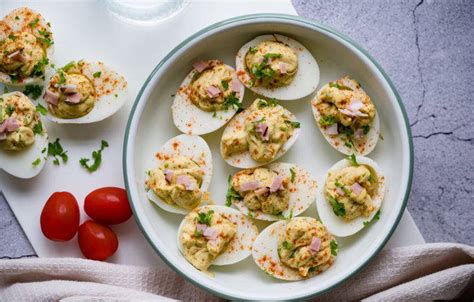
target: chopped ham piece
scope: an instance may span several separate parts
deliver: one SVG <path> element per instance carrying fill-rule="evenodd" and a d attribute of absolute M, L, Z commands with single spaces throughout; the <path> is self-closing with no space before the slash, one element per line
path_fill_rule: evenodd
<path fill-rule="evenodd" d="M 17 119 L 11 117 L 7 119 L 6 133 L 7 132 L 12 132 L 17 130 L 20 126 L 18 123 Z"/>
<path fill-rule="evenodd" d="M 329 135 L 337 135 L 338 133 L 338 127 L 337 123 L 334 123 L 334 124 L 325 128 L 325 133 Z"/>
<path fill-rule="evenodd" d="M 194 190 L 195 186 L 195 184 L 188 175 L 179 175 L 177 178 L 176 182 L 177 184 L 181 184 L 185 186 L 186 190 L 190 191 Z"/>
<path fill-rule="evenodd" d="M 43 97 L 46 102 L 52 105 L 57 105 L 58 103 L 59 98 L 59 94 L 53 92 L 49 90 L 46 90 L 44 95 Z"/>
<path fill-rule="evenodd" d="M 244 192 L 247 191 L 252 191 L 258 188 L 259 186 L 259 182 L 257 181 L 249 181 L 240 185 L 240 191 Z"/>
<path fill-rule="evenodd" d="M 234 92 L 239 93 L 241 91 L 242 85 L 240 81 L 236 78 L 233 78 L 231 82 L 231 90 Z"/>
<path fill-rule="evenodd" d="M 277 191 L 283 189 L 283 177 L 278 175 L 278 176 L 275 177 L 270 187 L 270 193 L 276 192 Z"/>
<path fill-rule="evenodd" d="M 14 60 L 22 63 L 26 62 L 26 59 L 21 52 L 18 50 L 8 55 L 7 57 Z"/>
<path fill-rule="evenodd" d="M 193 64 L 193 68 L 198 72 L 199 72 L 199 73 L 203 71 L 209 66 L 209 62 L 207 61 L 198 61 Z"/>
<path fill-rule="evenodd" d="M 268 192 L 269 190 L 269 188 L 267 187 L 263 187 L 261 188 L 260 188 L 256 190 L 255 189 L 255 194 L 259 196 L 264 194 Z"/>
<path fill-rule="evenodd" d="M 321 239 L 317 237 L 313 237 L 310 245 L 309 248 L 313 253 L 315 253 L 319 251 L 321 244 Z"/>
<path fill-rule="evenodd" d="M 203 234 L 204 237 L 209 240 L 214 240 L 218 237 L 219 233 L 217 230 L 211 227 L 207 227 Z"/>
<path fill-rule="evenodd" d="M 287 70 L 286 68 L 286 64 L 282 62 L 280 62 L 279 65 L 279 69 L 281 74 L 286 74 Z"/>
<path fill-rule="evenodd" d="M 68 94 L 65 100 L 65 102 L 73 104 L 76 104 L 80 102 L 81 98 L 81 97 L 80 93 L 75 92 L 77 93 Z"/>
<path fill-rule="evenodd" d="M 165 169 L 164 172 L 165 177 L 166 181 L 171 182 L 172 179 L 174 175 L 174 171 L 173 170 Z"/>
<path fill-rule="evenodd" d="M 203 232 L 207 229 L 207 225 L 203 224 L 197 224 L 196 226 L 196 230 L 200 232 L 205 233 Z"/>
<path fill-rule="evenodd" d="M 364 137 L 364 133 L 363 129 L 360 128 L 356 130 L 354 134 L 355 139 L 362 139 Z"/>
<path fill-rule="evenodd" d="M 219 95 L 221 91 L 220 90 L 219 88 L 213 85 L 212 85 L 208 87 L 206 91 L 207 91 L 208 95 L 211 97 L 215 97 Z"/>
<path fill-rule="evenodd" d="M 336 187 L 336 191 L 340 196 L 344 196 L 345 194 L 345 193 L 340 187 Z"/>
<path fill-rule="evenodd" d="M 12 58 L 13 58 L 21 52 L 18 50 L 14 52 L 8 55 L 7 54 L 7 58 L 11 59 Z"/>
<path fill-rule="evenodd" d="M 355 182 L 351 187 L 352 192 L 356 195 L 359 195 L 363 190 L 363 188 L 359 183 Z"/>
<path fill-rule="evenodd" d="M 66 94 L 70 94 L 77 93 L 77 86 L 72 84 L 67 84 L 69 85 L 63 85 L 60 87 L 61 91 L 62 91 Z"/>
<path fill-rule="evenodd" d="M 256 125 L 255 129 L 258 134 L 259 134 L 262 139 L 262 141 L 268 141 L 270 137 L 270 135 L 269 126 L 265 123 L 260 123 Z"/>

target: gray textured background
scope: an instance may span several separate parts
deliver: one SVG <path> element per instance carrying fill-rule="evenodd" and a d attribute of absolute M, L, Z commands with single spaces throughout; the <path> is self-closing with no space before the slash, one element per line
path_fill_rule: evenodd
<path fill-rule="evenodd" d="M 372 1 L 367 0 L 313 1 L 292 0 L 300 16 L 324 23 L 350 36 L 371 53 L 387 72 L 398 89 L 405 104 L 413 130 L 415 150 L 415 171 L 409 209 L 427 242 L 446 241 L 474 244 L 473 202 L 474 136 L 474 37 L 474 1 L 448 0 L 394 0 Z M 0 258 L 12 258 L 34 255 L 34 251 L 26 239 L 7 204 L 0 196 Z"/>

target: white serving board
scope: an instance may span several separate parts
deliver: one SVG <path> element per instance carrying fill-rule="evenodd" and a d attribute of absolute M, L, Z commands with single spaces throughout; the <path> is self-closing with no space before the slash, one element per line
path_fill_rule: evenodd
<path fill-rule="evenodd" d="M 76 196 L 81 207 L 85 196 L 93 189 L 103 186 L 123 186 L 122 165 L 122 146 L 125 126 L 131 106 L 141 86 L 151 71 L 166 54 L 188 36 L 206 26 L 221 20 L 240 15 L 265 12 L 297 14 L 289 1 L 246 1 L 236 0 L 234 1 L 193 1 L 178 16 L 152 26 L 137 25 L 117 19 L 109 13 L 96 1 L 2 1 L 0 8 L 0 16 L 3 16 L 16 7 L 27 6 L 39 11 L 52 25 L 55 41 L 55 65 L 62 66 L 70 61 L 83 58 L 103 60 L 123 74 L 129 81 L 130 102 L 112 118 L 96 124 L 82 126 L 66 125 L 57 125 L 45 122 L 51 140 L 60 137 L 63 146 L 68 150 L 69 162 L 58 167 L 49 162 L 39 176 L 30 180 L 20 180 L 0 171 L 0 187 L 39 257 L 82 257 L 75 238 L 68 243 L 54 243 L 44 238 L 39 227 L 39 217 L 43 205 L 53 191 L 70 191 Z M 151 266 L 164 265 L 145 239 L 132 218 L 127 223 L 113 227 L 119 236 L 120 246 L 116 254 L 108 260 L 115 263 Z M 407 211 L 401 221 L 399 226 L 386 247 L 403 246 L 425 242 Z M 103 164 L 97 172 L 90 174 L 80 167 L 78 162 L 81 157 L 90 157 L 90 153 L 98 148 L 102 139 L 107 140 L 111 146 L 103 152 Z M 82 212 L 81 221 L 86 220 L 87 216 Z M 74 18 L 70 17 L 70 11 L 74 11 Z"/>

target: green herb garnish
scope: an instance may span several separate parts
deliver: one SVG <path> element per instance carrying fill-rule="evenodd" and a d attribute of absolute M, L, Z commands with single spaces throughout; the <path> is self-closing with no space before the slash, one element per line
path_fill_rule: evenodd
<path fill-rule="evenodd" d="M 62 70 L 66 72 L 75 65 L 75 61 L 72 61 L 68 63 L 61 68 Z"/>
<path fill-rule="evenodd" d="M 370 125 L 366 125 L 362 126 L 362 127 L 364 135 L 367 135 L 369 133 L 370 129 Z"/>
<path fill-rule="evenodd" d="M 37 18 L 35 18 L 34 21 L 30 22 L 29 25 L 32 29 L 34 29 L 39 21 L 39 19 Z"/>
<path fill-rule="evenodd" d="M 293 250 L 294 247 L 293 244 L 286 240 L 282 242 L 282 246 L 286 249 L 289 250 Z"/>
<path fill-rule="evenodd" d="M 352 166 L 359 166 L 358 161 L 357 163 L 357 159 L 355 155 L 356 154 L 351 154 L 353 155 L 348 156 L 346 159 L 350 162 Z"/>
<path fill-rule="evenodd" d="M 228 110 L 231 107 L 233 107 L 238 110 L 242 108 L 242 105 L 240 101 L 236 96 L 236 92 L 232 92 L 231 94 L 224 99 L 224 103 L 223 104 L 224 110 Z"/>
<path fill-rule="evenodd" d="M 86 158 L 81 158 L 79 162 L 80 162 L 81 166 L 83 167 L 91 173 L 96 171 L 99 167 L 102 161 L 102 152 L 105 148 L 109 146 L 108 142 L 104 140 L 102 140 L 100 149 L 92 152 L 92 157 L 94 161 L 92 165 L 89 165 L 88 163 L 90 159 Z"/>
<path fill-rule="evenodd" d="M 381 210 L 379 209 L 374 216 L 370 221 L 364 221 L 363 224 L 364 226 L 368 226 L 369 225 L 375 221 L 377 221 L 381 218 L 380 217 Z"/>
<path fill-rule="evenodd" d="M 15 20 L 20 20 L 19 16 L 15 16 Z"/>
<path fill-rule="evenodd" d="M 249 47 L 249 51 L 251 54 L 255 54 L 258 50 L 258 48 L 256 47 Z"/>
<path fill-rule="evenodd" d="M 241 200 L 244 198 L 235 190 L 234 189 L 232 185 L 232 177 L 233 176 L 229 175 L 228 180 L 228 189 L 226 195 L 226 206 L 231 206 L 232 204 L 233 199 Z"/>
<path fill-rule="evenodd" d="M 41 95 L 43 88 L 42 86 L 36 85 L 26 85 L 26 86 L 23 92 L 26 95 L 31 95 L 32 98 L 36 100 Z"/>
<path fill-rule="evenodd" d="M 36 167 L 37 166 L 41 163 L 41 159 L 39 157 L 37 158 L 32 162 L 32 166 Z"/>
<path fill-rule="evenodd" d="M 59 141 L 59 137 L 52 143 L 48 143 L 48 156 L 52 156 L 54 158 L 53 163 L 53 164 L 58 165 L 60 164 L 59 158 L 61 158 L 63 162 L 63 163 L 67 163 L 68 159 L 67 151 L 64 151 Z"/>
<path fill-rule="evenodd" d="M 8 38 L 12 40 L 13 41 L 14 41 L 18 38 L 12 34 L 9 34 Z"/>
<path fill-rule="evenodd" d="M 268 106 L 274 107 L 278 105 L 278 103 L 276 99 L 272 98 L 267 100 L 263 99 L 259 99 L 258 106 L 258 108 L 260 108 Z"/>
<path fill-rule="evenodd" d="M 335 186 L 340 188 L 341 189 L 342 189 L 346 196 L 350 196 L 351 195 L 351 191 L 344 186 L 345 185 L 341 183 L 337 180 L 336 179 Z"/>
<path fill-rule="evenodd" d="M 336 216 L 345 216 L 346 213 L 345 208 L 343 203 L 337 202 L 339 201 L 335 198 L 331 196 L 328 196 L 328 198 L 332 206 L 334 212 Z"/>
<path fill-rule="evenodd" d="M 262 62 L 254 64 L 251 69 L 250 72 L 253 77 L 254 78 L 258 79 L 267 78 L 272 78 L 275 72 L 269 65 L 268 63 L 269 59 L 274 58 L 279 58 L 283 55 L 276 53 L 266 53 L 263 58 Z"/>
<path fill-rule="evenodd" d="M 101 75 L 101 71 L 99 71 L 94 73 L 93 74 L 94 79 L 95 78 L 99 78 Z"/>
<path fill-rule="evenodd" d="M 329 87 L 336 88 L 342 90 L 348 90 L 353 91 L 353 89 L 347 86 L 339 84 L 336 82 L 330 82 L 329 85 Z"/>
<path fill-rule="evenodd" d="M 333 116 L 321 116 L 319 122 L 320 125 L 323 126 L 330 126 L 338 122 L 337 118 Z"/>
<path fill-rule="evenodd" d="M 14 105 L 10 104 L 9 104 L 6 109 L 5 112 L 8 116 L 9 116 L 13 115 L 11 114 L 15 112 L 16 108 Z"/>
<path fill-rule="evenodd" d="M 36 105 L 36 112 L 37 110 L 40 114 L 45 115 L 47 114 L 47 109 L 43 106 L 41 104 L 37 104 L 39 105 Z"/>
<path fill-rule="evenodd" d="M 34 134 L 39 134 L 39 135 L 43 134 L 43 129 L 42 122 L 39 120 L 32 129 Z"/>
<path fill-rule="evenodd" d="M 32 76 L 37 77 L 45 76 L 44 75 L 44 66 L 46 66 L 49 62 L 48 58 L 44 57 L 35 65 L 34 66 L 32 72 Z"/>
<path fill-rule="evenodd" d="M 300 128 L 300 122 L 295 121 L 285 120 L 285 124 L 286 123 L 290 124 L 293 128 Z"/>
<path fill-rule="evenodd" d="M 333 239 L 330 243 L 331 254 L 334 256 L 337 256 L 338 250 L 338 245 L 336 241 L 334 240 Z"/>
<path fill-rule="evenodd" d="M 296 176 L 296 172 L 294 167 L 292 167 L 291 169 L 290 167 L 290 172 L 291 176 L 290 179 L 292 183 L 294 183 Z"/>
<path fill-rule="evenodd" d="M 198 213 L 198 215 L 197 219 L 198 223 L 207 225 L 209 226 L 212 219 L 212 216 L 214 212 L 213 210 L 210 210 L 206 213 Z"/>
<path fill-rule="evenodd" d="M 225 80 L 221 81 L 221 84 L 225 91 L 226 90 L 229 88 L 229 84 L 228 81 L 223 81 Z"/>

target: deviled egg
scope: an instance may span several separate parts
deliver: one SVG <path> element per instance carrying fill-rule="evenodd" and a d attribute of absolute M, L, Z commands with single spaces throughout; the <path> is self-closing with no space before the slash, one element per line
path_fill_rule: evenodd
<path fill-rule="evenodd" d="M 236 263 L 245 259 L 251 254 L 252 245 L 258 234 L 258 230 L 251 220 L 237 210 L 227 207 L 226 206 L 203 206 L 195 209 L 184 218 L 178 229 L 178 248 L 186 259 L 197 269 L 206 272 L 211 265 L 228 265 Z"/>
<path fill-rule="evenodd" d="M 50 23 L 45 21 L 41 14 L 26 7 L 22 7 L 14 10 L 7 15 L 0 22 L 0 82 L 8 85 L 21 86 L 43 82 L 45 79 L 46 68 L 53 53 L 53 36 L 50 27 Z"/>
<path fill-rule="evenodd" d="M 208 61 L 200 61 L 193 64 L 193 69 L 186 77 L 180 86 L 176 94 L 171 108 L 174 123 L 181 132 L 189 134 L 200 135 L 212 132 L 226 124 L 235 114 L 240 109 L 245 89 L 237 77 L 235 70 L 231 67 L 218 60 L 210 60 Z"/>
<path fill-rule="evenodd" d="M 224 130 L 220 146 L 221 154 L 226 162 L 234 167 L 243 168 L 253 168 L 267 164 L 277 159 L 286 153 L 296 141 L 300 131 L 300 124 L 292 113 L 272 100 L 256 99 L 251 106 L 247 108 L 232 119 Z"/>
<path fill-rule="evenodd" d="M 354 234 L 369 224 L 381 208 L 385 192 L 385 178 L 379 166 L 371 159 L 364 157 L 353 155 L 338 162 L 331 167 L 328 172 L 324 187 L 320 192 L 321 196 L 317 199 L 317 208 L 320 219 L 334 236 L 345 237 Z"/>
<path fill-rule="evenodd" d="M 318 92 L 316 98 L 312 100 L 312 108 L 317 125 L 323 135 L 330 145 L 342 153 L 349 155 L 354 153 L 360 155 L 367 155 L 374 149 L 379 137 L 380 131 L 380 124 L 378 115 L 375 107 L 371 99 L 361 87 L 358 82 L 346 76 L 336 81 L 330 82 L 321 88 Z"/>
<path fill-rule="evenodd" d="M 116 112 L 124 105 L 128 98 L 127 82 L 124 77 L 120 75 L 108 67 L 102 62 L 89 62 L 81 60 L 71 62 L 62 67 L 57 69 L 55 74 L 51 78 L 43 96 L 43 103 L 48 109 L 47 117 L 52 121 L 57 123 L 74 124 L 82 124 L 96 122 L 100 121 L 112 115 Z"/>
<path fill-rule="evenodd" d="M 306 279 L 312 277 L 325 271 L 333 264 L 337 255 L 337 243 L 333 236 L 329 233 L 323 224 L 315 219 L 308 217 L 297 217 L 289 220 L 285 220 L 273 223 L 262 231 L 255 241 L 252 250 L 252 255 L 255 262 L 262 270 L 271 276 L 280 279 L 290 281 Z"/>
<path fill-rule="evenodd" d="M 281 100 L 293 100 L 300 99 L 313 93 L 316 89 L 318 85 L 320 76 L 319 66 L 310 52 L 300 43 L 288 37 L 277 34 L 267 34 L 255 38 L 243 46 L 238 52 L 236 58 L 236 64 L 237 74 L 239 78 L 245 86 L 257 94 L 270 98 L 275 98 Z"/>
<path fill-rule="evenodd" d="M 261 220 L 273 221 L 281 219 L 286 219 L 297 216 L 307 209 L 315 200 L 317 193 L 317 184 L 306 170 L 293 164 L 287 163 L 275 163 L 265 167 L 242 170 L 233 175 L 229 182 L 229 187 L 227 195 L 227 205 L 233 205 L 243 213 L 250 217 Z"/>
<path fill-rule="evenodd" d="M 208 196 L 207 189 L 210 183 L 212 174 L 212 156 L 208 145 L 201 137 L 183 134 L 168 140 L 156 155 L 150 168 L 147 172 L 146 186 L 148 199 L 166 211 L 179 214 L 186 214 L 208 200 Z"/>
<path fill-rule="evenodd" d="M 20 92 L 12 92 L 0 96 L 0 168 L 12 175 L 21 178 L 31 178 L 35 176 L 42 170 L 47 156 L 46 151 L 48 144 L 47 134 L 45 129 L 41 122 L 41 118 L 34 105 L 27 96 Z"/>

